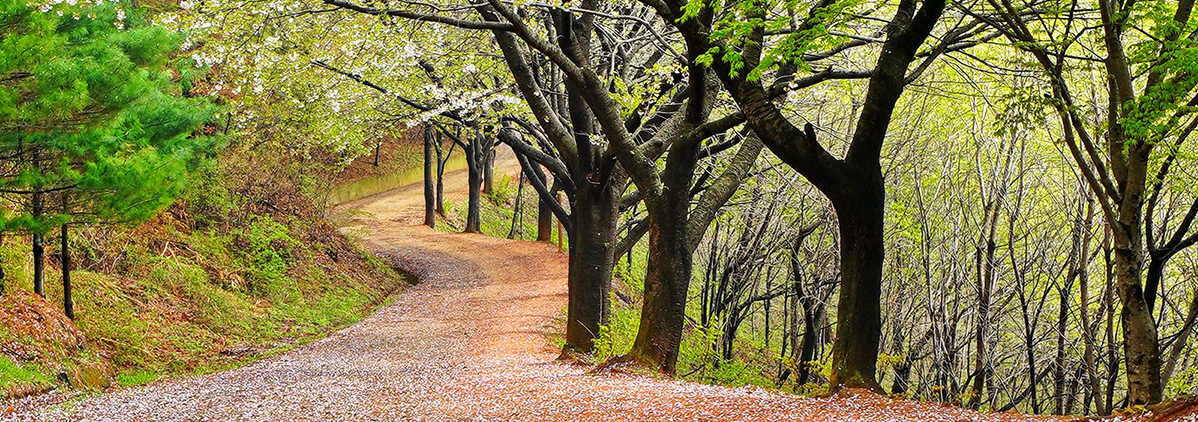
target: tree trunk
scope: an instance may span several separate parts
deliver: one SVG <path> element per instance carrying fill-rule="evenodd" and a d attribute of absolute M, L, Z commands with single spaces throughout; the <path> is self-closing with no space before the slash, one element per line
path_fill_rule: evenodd
<path fill-rule="evenodd" d="M 553 214 L 549 204 L 545 199 L 539 197 L 538 202 L 537 227 L 537 241 L 550 241 L 552 237 Z"/>
<path fill-rule="evenodd" d="M 554 214 L 550 203 L 547 199 L 538 194 L 537 225 L 537 241 L 543 241 L 547 242 L 551 240 Z M 535 163 L 530 162 L 531 172 L 525 176 L 530 178 L 530 184 L 533 177 L 546 187 L 550 186 L 550 181 L 539 165 Z M 556 181 L 552 184 L 554 188 L 550 190 L 556 192 Z"/>
<path fill-rule="evenodd" d="M 0 295 L 3 295 L 7 293 L 7 288 L 5 280 L 6 276 L 3 265 L 3 262 L 0 262 Z M 5 243 L 6 237 L 3 233 L 0 233 L 0 247 Z"/>
<path fill-rule="evenodd" d="M 436 167 L 435 158 L 433 129 L 425 128 L 423 137 L 424 143 L 424 199 L 425 205 L 424 220 L 424 224 L 431 228 L 435 227 L 436 218 L 435 211 L 434 172 Z"/>
<path fill-rule="evenodd" d="M 483 142 L 483 138 L 482 134 L 477 134 L 470 142 L 466 155 L 468 170 L 468 206 L 466 224 L 464 231 L 466 233 L 481 233 L 481 199 L 482 167 L 483 161 L 481 156 L 483 153 L 481 149 Z"/>
<path fill-rule="evenodd" d="M 43 236 L 39 234 L 34 234 L 32 238 L 32 249 L 34 264 L 34 293 L 45 298 L 44 283 L 44 255 Z"/>
<path fill-rule="evenodd" d="M 71 263 L 68 232 L 68 224 L 64 223 L 60 228 L 61 246 L 61 263 L 64 312 L 68 318 L 73 320 L 75 318 L 73 304 L 70 273 L 71 273 Z"/>
<path fill-rule="evenodd" d="M 637 362 L 648 364 L 666 374 L 675 373 L 685 314 L 685 302 L 691 275 L 691 253 L 685 242 L 685 210 L 679 211 L 664 203 L 657 205 L 658 212 L 651 212 L 648 218 L 650 239 L 642 316 L 636 339 L 628 357 Z M 661 202 L 668 202 L 663 196 Z"/>
<path fill-rule="evenodd" d="M 995 254 L 996 250 L 995 236 L 998 213 L 997 200 L 988 203 L 984 215 L 984 239 L 978 246 L 976 253 L 976 265 L 979 282 L 978 311 L 978 321 L 975 339 L 976 352 L 971 407 L 976 408 L 983 403 L 983 396 L 992 375 L 988 365 L 987 343 L 990 330 L 990 315 L 991 299 L 994 283 Z"/>
<path fill-rule="evenodd" d="M 1128 399 L 1130 404 L 1147 404 L 1159 402 L 1162 398 L 1161 369 L 1161 361 L 1156 327 L 1148 308 L 1140 282 L 1142 263 L 1141 255 L 1133 248 L 1117 244 L 1115 251 L 1115 274 L 1118 293 L 1123 304 L 1121 311 L 1121 320 L 1124 338 L 1125 362 L 1127 370 Z"/>
<path fill-rule="evenodd" d="M 690 188 L 698 159 L 699 143 L 676 142 L 670 147 L 661 179 L 663 185 L 662 194 L 652 200 L 646 199 L 648 215 L 649 248 L 642 314 L 637 336 L 628 358 L 641 363 L 648 364 L 666 374 L 675 374 L 684 324 L 687 297 L 692 275 L 692 253 L 689 242 L 688 222 L 690 213 Z"/>
<path fill-rule="evenodd" d="M 1053 361 L 1054 379 L 1053 391 L 1054 395 L 1054 410 L 1056 414 L 1065 414 L 1065 399 L 1067 371 L 1065 367 L 1066 351 L 1066 335 L 1068 328 L 1068 318 L 1069 312 L 1072 280 L 1069 280 L 1065 287 L 1058 290 L 1059 301 L 1058 312 L 1058 318 L 1056 330 L 1056 350 Z"/>
<path fill-rule="evenodd" d="M 483 163 L 483 185 L 482 192 L 488 195 L 493 194 L 494 176 L 494 164 L 496 153 L 495 148 L 487 148 Z"/>
<path fill-rule="evenodd" d="M 1097 338 L 1095 332 L 1096 325 L 1092 321 L 1089 310 L 1090 299 L 1089 274 L 1087 269 L 1089 265 L 1089 256 L 1091 238 L 1090 234 L 1094 211 L 1092 199 L 1087 198 L 1085 221 L 1081 228 L 1082 244 L 1075 269 L 1079 284 L 1079 313 L 1083 346 L 1083 364 L 1088 385 L 1094 402 L 1096 412 L 1100 415 L 1107 414 L 1101 398 L 1101 388 L 1097 373 L 1096 352 L 1095 342 Z"/>
<path fill-rule="evenodd" d="M 35 232 L 32 237 L 32 251 L 34 262 L 34 271 L 33 280 L 35 293 L 45 298 L 44 283 L 44 235 Z M 35 219 L 40 219 L 43 207 L 42 200 L 42 194 L 36 187 L 32 197 L 32 214 Z"/>
<path fill-rule="evenodd" d="M 445 164 L 449 157 L 442 157 L 443 153 L 443 139 L 441 132 L 436 132 L 434 144 L 436 151 L 437 162 L 435 196 L 435 212 L 444 216 L 444 208 L 443 197 L 444 190 L 443 181 L 443 177 L 445 170 Z"/>
<path fill-rule="evenodd" d="M 1106 317 L 1105 324 L 1106 348 L 1106 362 L 1110 369 L 1105 390 L 1105 409 L 1110 413 L 1114 408 L 1114 390 L 1118 380 L 1120 366 L 1117 357 L 1117 344 L 1114 326 L 1114 281 L 1112 251 L 1109 245 L 1110 233 L 1108 229 L 1104 257 L 1106 286 L 1104 292 L 1103 304 Z"/>
<path fill-rule="evenodd" d="M 522 201 L 525 175 L 521 172 L 517 179 L 517 190 L 513 207 L 512 221 L 507 238 L 510 239 L 516 239 L 518 235 L 522 235 L 522 226 L 523 212 L 522 207 L 523 199 Z"/>
<path fill-rule="evenodd" d="M 380 154 L 381 150 L 382 142 L 377 142 L 374 151 L 373 166 L 377 168 L 380 164 Z"/>
<path fill-rule="evenodd" d="M 811 362 L 814 358 L 818 340 L 819 321 L 822 320 L 823 306 L 817 298 L 816 293 L 807 291 L 801 279 L 802 270 L 799 256 L 800 248 L 804 237 L 800 237 L 791 247 L 790 254 L 790 261 L 794 295 L 803 315 L 803 331 L 800 342 L 793 347 L 797 372 L 797 385 L 801 386 L 811 382 Z M 796 315 L 800 310 L 795 310 Z"/>
<path fill-rule="evenodd" d="M 608 300 L 614 263 L 615 239 L 619 214 L 618 210 L 619 190 L 610 183 L 596 185 L 583 182 L 576 193 L 576 199 L 571 205 L 571 228 L 569 234 L 568 316 L 566 330 L 566 342 L 563 352 L 563 357 L 575 353 L 590 353 L 599 334 L 599 327 L 606 323 L 608 314 Z"/>
<path fill-rule="evenodd" d="M 819 322 L 823 313 L 822 305 L 817 304 L 814 296 L 807 295 L 800 298 L 804 319 L 804 330 L 801 339 L 798 356 L 795 363 L 798 367 L 797 384 L 802 385 L 811 382 L 812 362 L 815 358 L 815 352 L 818 345 Z"/>
<path fill-rule="evenodd" d="M 880 303 L 882 268 L 884 253 L 883 236 L 885 193 L 880 166 L 875 163 L 867 169 L 858 170 L 851 189 L 846 189 L 833 197 L 833 203 L 839 220 L 841 273 L 840 295 L 837 311 L 838 330 L 833 346 L 833 368 L 830 383 L 833 390 L 843 387 L 881 390 L 876 378 L 876 367 L 881 331 L 881 314 Z"/>

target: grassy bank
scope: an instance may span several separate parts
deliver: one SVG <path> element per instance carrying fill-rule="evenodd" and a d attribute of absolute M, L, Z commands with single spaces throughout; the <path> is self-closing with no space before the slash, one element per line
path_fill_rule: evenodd
<path fill-rule="evenodd" d="M 307 198 L 302 183 L 291 184 L 272 175 L 272 169 L 232 160 L 208 168 L 174 205 L 148 222 L 134 227 L 106 226 L 79 229 L 70 240 L 76 270 L 72 274 L 76 319 L 72 324 L 61 312 L 62 287 L 57 258 L 58 238 L 47 239 L 46 300 L 31 294 L 31 263 L 28 239 L 12 237 L 0 248 L 4 293 L 0 298 L 0 397 L 17 397 L 57 388 L 95 389 L 142 384 L 175 375 L 204 373 L 233 367 L 308 342 L 364 317 L 396 290 L 407 284 L 407 279 L 344 237 Z"/>

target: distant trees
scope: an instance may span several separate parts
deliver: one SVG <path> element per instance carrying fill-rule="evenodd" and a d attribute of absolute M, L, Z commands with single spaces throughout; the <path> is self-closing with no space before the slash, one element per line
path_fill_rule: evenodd
<path fill-rule="evenodd" d="M 525 179 L 539 196 L 538 239 L 547 240 L 555 215 L 571 241 L 565 355 L 591 352 L 610 314 L 615 256 L 628 254 L 633 280 L 644 274 L 644 300 L 619 290 L 619 301 L 640 307 L 638 331 L 624 359 L 672 373 L 686 363 L 680 344 L 698 333 L 716 333 L 712 350 L 725 361 L 751 354 L 777 365 L 773 378 L 778 385 L 809 392 L 830 377 L 830 388 L 863 387 L 982 408 L 1106 414 L 1126 405 L 1151 402 L 1196 384 L 1193 337 L 1198 301 L 1187 281 L 1196 271 L 1194 220 L 1198 215 L 1192 153 L 1196 85 L 1193 2 L 1119 2 L 1103 0 L 948 2 L 937 0 L 755 2 L 656 1 L 552 4 L 491 1 L 463 3 L 279 2 L 263 23 L 244 0 L 216 0 L 203 5 L 259 26 L 210 42 L 215 51 L 256 65 L 240 77 L 297 89 L 269 88 L 245 102 L 296 120 L 263 131 L 289 141 L 296 126 L 348 151 L 366 121 L 412 122 L 434 127 L 425 170 L 443 171 L 442 137 L 467 151 L 472 191 L 466 226 L 477 228 L 479 191 L 486 188 L 495 140 L 513 148 Z M 296 68 L 292 55 L 325 63 L 346 78 L 333 78 L 320 65 Z M 429 208 L 440 211 L 440 188 L 426 187 Z M 332 109 L 353 111 L 334 123 L 323 121 Z M 721 361 L 682 374 L 720 366 Z"/>
<path fill-rule="evenodd" d="M 1083 1 L 1060 1 L 1064 14 L 1047 16 L 1027 13 L 1039 6 L 1023 2 L 994 4 L 994 16 L 987 19 L 1043 70 L 1046 95 L 1050 95 L 1048 105 L 1057 113 L 1070 156 L 1093 193 L 1099 211 L 1110 229 L 1114 260 L 1113 267 L 1121 309 L 1129 402 L 1136 405 L 1161 401 L 1162 395 L 1160 338 L 1153 313 L 1160 282 L 1161 267 L 1176 251 L 1198 241 L 1194 236 L 1186 236 L 1194 214 L 1192 210 L 1174 235 L 1156 233 L 1152 216 L 1163 185 L 1169 178 L 1179 147 L 1193 131 L 1192 107 L 1198 100 L 1192 93 L 1198 84 L 1193 68 L 1198 46 L 1189 32 L 1194 3 L 1189 1 L 1153 5 L 1105 0 Z M 1105 100 L 1095 98 L 1096 103 L 1077 97 L 1088 81 L 1075 79 L 1070 70 L 1092 60 L 1077 56 L 1078 51 L 1098 49 L 1102 90 L 1107 94 Z M 1085 45 L 1080 41 L 1097 29 L 1100 42 Z M 1058 23 L 1047 30 L 1035 19 Z M 1145 28 L 1132 19 L 1149 19 Z M 1082 9 L 1097 11 L 1097 17 L 1083 13 Z M 1198 211 L 1198 198 L 1190 208 Z M 1157 236 L 1169 239 L 1158 243 Z"/>
<path fill-rule="evenodd" d="M 0 231 L 31 233 L 33 238 L 35 292 L 44 296 L 44 237 L 55 227 L 60 227 L 65 310 L 73 316 L 70 292 L 68 224 L 134 222 L 148 217 L 171 201 L 188 172 L 213 144 L 194 133 L 213 116 L 215 109 L 203 98 L 187 98 L 188 79 L 179 77 L 180 70 L 171 59 L 180 46 L 181 38 L 160 27 L 149 26 L 123 1 L 93 5 L 52 5 L 37 9 L 21 1 L 5 1 L 0 7 L 0 18 L 6 25 L 0 48 L 0 166 L 0 194 L 16 207 L 0 221 Z"/>

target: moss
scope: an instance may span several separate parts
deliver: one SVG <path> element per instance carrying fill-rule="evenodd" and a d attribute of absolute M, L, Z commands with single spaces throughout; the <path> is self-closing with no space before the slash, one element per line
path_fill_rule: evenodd
<path fill-rule="evenodd" d="M 143 385 L 157 380 L 162 376 L 158 373 L 141 369 L 132 369 L 117 374 L 115 378 L 116 383 L 123 387 L 129 387 Z"/>
<path fill-rule="evenodd" d="M 14 397 L 27 395 L 50 388 L 53 384 L 52 378 L 46 375 L 48 370 L 33 364 L 24 364 L 16 362 L 6 355 L 0 354 L 0 390 L 6 397 Z"/>

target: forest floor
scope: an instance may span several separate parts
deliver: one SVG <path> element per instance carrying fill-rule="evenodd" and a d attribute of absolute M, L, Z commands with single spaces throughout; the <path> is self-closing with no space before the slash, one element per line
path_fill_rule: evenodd
<path fill-rule="evenodd" d="M 0 419 L 37 420 L 206 421 L 210 420 L 277 421 L 340 420 L 507 420 L 554 421 L 605 420 L 916 421 L 986 421 L 1053 420 L 1008 413 L 981 413 L 934 403 L 918 402 L 854 392 L 831 397 L 804 397 L 752 387 L 730 388 L 648 376 L 619 373 L 593 373 L 593 367 L 556 361 L 558 353 L 549 338 L 561 328 L 560 315 L 566 304 L 566 256 L 550 244 L 504 240 L 478 235 L 442 233 L 419 225 L 422 205 L 421 186 L 416 184 L 346 204 L 338 210 L 350 220 L 346 229 L 382 257 L 417 277 L 421 281 L 368 318 L 328 337 L 238 369 L 165 381 L 100 395 L 23 414 L 0 414 Z M 446 193 L 465 195 L 465 171 L 446 174 Z M 514 171 L 513 162 L 504 159 L 500 171 Z"/>

